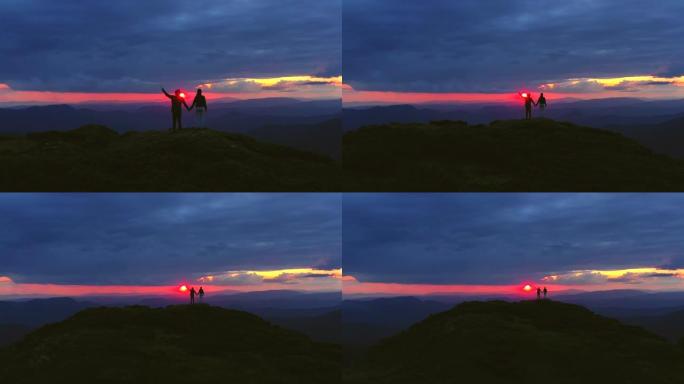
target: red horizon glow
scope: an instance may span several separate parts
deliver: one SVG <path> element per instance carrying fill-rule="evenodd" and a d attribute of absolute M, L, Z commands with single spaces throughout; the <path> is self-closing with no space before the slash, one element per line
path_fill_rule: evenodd
<path fill-rule="evenodd" d="M 493 295 L 526 297 L 541 285 L 531 282 L 524 282 L 520 284 L 512 285 L 480 284 L 431 284 L 397 283 L 360 282 L 352 276 L 346 274 L 343 280 L 343 295 L 370 296 L 421 296 L 446 294 L 451 295 Z M 631 289 L 635 287 L 629 283 L 615 282 L 603 284 L 584 284 L 580 285 L 566 284 L 544 284 L 549 291 L 554 293 L 577 290 L 588 291 L 603 291 L 619 289 Z M 646 290 L 659 288 L 645 285 L 641 287 Z"/>
<path fill-rule="evenodd" d="M 484 92 L 426 92 L 398 91 L 364 90 L 357 90 L 347 84 L 343 84 L 343 103 L 348 104 L 372 105 L 377 104 L 417 104 L 440 103 L 494 103 L 513 104 L 518 102 L 521 94 L 509 92 L 508 93 Z M 574 99 L 585 100 L 626 97 L 625 92 L 616 90 L 604 90 L 600 92 L 555 92 L 550 88 L 539 88 L 538 92 L 543 92 L 548 101 L 564 99 Z M 675 93 L 662 93 L 646 90 L 631 94 L 632 97 L 657 100 L 675 99 L 684 97 L 684 86 L 680 86 Z M 530 91 L 524 91 L 529 95 Z"/>
<path fill-rule="evenodd" d="M 14 105 L 67 104 L 98 103 L 156 103 L 164 103 L 168 100 L 159 92 L 144 93 L 140 92 L 71 92 L 28 90 L 15 90 L 7 84 L 0 83 L 0 103 Z M 338 98 L 342 95 L 335 97 L 330 94 L 311 91 L 305 89 L 287 93 L 282 91 L 265 89 L 252 91 L 231 92 L 217 90 L 213 91 L 208 87 L 202 87 L 206 98 L 210 100 L 224 99 L 229 98 L 242 100 L 281 97 L 292 97 L 312 100 Z M 184 92 L 180 97 L 184 98 L 187 96 Z"/>
<path fill-rule="evenodd" d="M 136 296 L 140 295 L 161 296 L 175 296 L 186 292 L 190 289 L 187 284 L 180 285 L 153 285 L 149 286 L 139 285 L 73 285 L 42 283 L 17 283 L 0 279 L 0 299 L 5 297 L 14 298 L 56 297 L 113 296 Z M 266 283 L 255 285 L 234 285 L 206 284 L 202 284 L 205 291 L 210 291 L 214 293 L 227 292 L 249 292 L 291 289 L 306 292 L 323 292 L 328 290 L 320 287 L 300 284 L 295 287 L 291 284 L 273 283 Z M 184 285 L 187 291 L 181 290 Z"/>
<path fill-rule="evenodd" d="M 530 291 L 526 291 L 525 286 L 517 285 L 474 285 L 452 284 L 417 284 L 395 283 L 372 283 L 352 282 L 345 280 L 343 290 L 344 294 L 357 295 L 413 295 L 418 296 L 448 294 L 481 295 L 493 295 L 518 296 L 525 295 L 531 291 L 532 285 L 527 283 L 530 287 Z M 577 288 L 589 288 L 587 287 L 576 287 L 560 285 L 548 285 L 549 290 L 557 292 Z M 609 287 L 590 287 L 598 290 L 605 289 L 613 289 Z"/>

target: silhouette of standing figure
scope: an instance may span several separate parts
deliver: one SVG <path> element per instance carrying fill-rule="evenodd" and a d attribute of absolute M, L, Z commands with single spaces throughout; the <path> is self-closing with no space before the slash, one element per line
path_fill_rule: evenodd
<path fill-rule="evenodd" d="M 547 297 L 547 293 L 548 291 L 546 287 L 544 287 L 543 290 L 543 296 L 545 300 Z"/>
<path fill-rule="evenodd" d="M 195 110 L 195 115 L 196 127 L 201 128 L 206 128 L 205 121 L 207 109 L 207 104 L 205 96 L 204 97 L 202 93 L 202 89 L 197 89 L 197 92 L 192 104 L 188 110 L 189 112 L 194 106 Z"/>
<path fill-rule="evenodd" d="M 547 103 L 543 93 L 541 93 L 539 98 L 537 102 L 537 104 L 542 111 L 546 109 Z"/>
<path fill-rule="evenodd" d="M 175 131 L 177 126 L 178 130 L 182 129 L 182 105 L 186 105 L 185 106 L 187 110 L 188 108 L 187 104 L 181 95 L 180 89 L 177 89 L 174 93 L 174 95 L 170 95 L 163 87 L 162 92 L 171 100 L 172 118 L 173 123 L 171 131 Z"/>
<path fill-rule="evenodd" d="M 195 304 L 195 298 L 196 292 L 193 286 L 190 291 L 190 302 L 191 304 Z"/>
<path fill-rule="evenodd" d="M 199 292 L 198 290 L 199 298 L 199 302 L 201 303 L 203 302 L 204 292 L 203 287 L 200 287 Z"/>
<path fill-rule="evenodd" d="M 525 93 L 521 96 L 523 96 L 525 104 L 525 120 L 531 120 L 532 118 L 532 109 L 533 105 L 537 105 L 536 104 L 533 99 L 531 94 L 527 93 Z"/>
<path fill-rule="evenodd" d="M 541 292 L 542 292 L 540 288 L 537 288 L 537 300 L 540 300 L 541 298 Z"/>

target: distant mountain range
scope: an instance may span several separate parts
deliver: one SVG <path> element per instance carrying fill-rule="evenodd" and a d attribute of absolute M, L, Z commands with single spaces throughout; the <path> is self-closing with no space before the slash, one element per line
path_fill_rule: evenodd
<path fill-rule="evenodd" d="M 343 344 L 353 346 L 358 345 L 362 346 L 369 345 L 394 334 L 425 318 L 430 315 L 450 308 L 452 304 L 426 299 L 420 299 L 413 297 L 398 297 L 396 298 L 382 298 L 367 300 L 345 300 L 342 305 L 342 316 Z"/>
<path fill-rule="evenodd" d="M 225 101 L 210 104 L 207 116 L 207 127 L 216 130 L 249 135 L 267 141 L 338 157 L 341 133 L 341 100 L 305 101 L 287 98 L 269 98 L 264 99 Z M 21 134 L 54 130 L 61 131 L 74 129 L 84 125 L 103 125 L 121 133 L 132 131 L 166 131 L 171 125 L 170 107 L 164 103 L 139 105 L 89 105 L 83 106 L 55 105 L 7 108 L 0 109 L 0 134 Z M 194 127 L 194 112 L 185 112 L 183 116 L 184 127 Z"/>
<path fill-rule="evenodd" d="M 613 125 L 658 124 L 684 116 L 684 100 L 670 100 L 650 101 L 632 98 L 612 98 L 608 99 L 561 101 L 556 103 L 550 102 L 549 107 L 543 112 L 538 109 L 534 109 L 534 116 L 571 122 L 577 124 L 601 128 Z M 391 123 L 426 122 L 434 120 L 462 120 L 474 125 L 485 124 L 498 120 L 522 119 L 524 115 L 522 104 L 483 104 L 470 103 L 466 104 L 450 104 L 392 105 L 343 108 L 344 130 L 353 130 L 367 125 Z"/>

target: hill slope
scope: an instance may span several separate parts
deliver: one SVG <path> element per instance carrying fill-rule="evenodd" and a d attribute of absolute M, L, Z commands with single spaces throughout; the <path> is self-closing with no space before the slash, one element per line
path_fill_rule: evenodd
<path fill-rule="evenodd" d="M 343 164 L 347 190 L 376 191 L 651 191 L 684 191 L 684 162 L 654 153 L 640 144 L 617 133 L 543 119 L 530 121 L 500 121 L 484 126 L 470 126 L 463 122 L 444 121 L 427 124 L 398 124 L 368 127 L 343 135 Z"/>
<path fill-rule="evenodd" d="M 147 307 L 101 308 L 84 310 L 65 321 L 46 326 L 30 334 L 22 341 L 0 352 L 0 376 L 14 383 L 45 383 L 49 382 L 90 383 L 194 383 L 205 382 L 266 383 L 305 383 L 340 382 L 340 359 L 339 348 L 331 344 L 314 343 L 301 334 L 274 326 L 249 313 L 201 305 L 191 306 L 172 306 L 162 309 L 152 309 Z"/>
<path fill-rule="evenodd" d="M 672 383 L 679 382 L 684 369 L 682 352 L 675 346 L 637 327 L 625 326 L 617 321 L 596 315 L 579 306 L 548 301 L 538 302 L 531 301 L 518 303 L 496 302 L 472 302 L 461 304 L 448 311 L 436 314 L 372 348 L 366 361 L 351 369 L 346 375 L 349 383 L 454 383 L 458 382 L 499 383 Z"/>
<path fill-rule="evenodd" d="M 203 129 L 185 129 L 176 133 L 154 131 L 142 132 L 131 132 L 121 135 L 103 126 L 85 126 L 72 131 L 32 133 L 25 136 L 0 135 L 0 189 L 7 191 L 319 191 L 340 190 L 339 165 L 327 157 L 278 145 L 260 142 L 246 136 Z"/>

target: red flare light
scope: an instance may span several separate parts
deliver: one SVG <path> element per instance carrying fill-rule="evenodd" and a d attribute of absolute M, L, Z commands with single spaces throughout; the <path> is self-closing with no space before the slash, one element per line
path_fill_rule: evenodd
<path fill-rule="evenodd" d="M 180 93 L 180 97 L 184 99 L 186 97 L 185 93 Z"/>
<path fill-rule="evenodd" d="M 183 285 L 179 287 L 179 291 L 181 292 L 185 292 L 189 290 L 188 289 L 186 285 Z"/>
<path fill-rule="evenodd" d="M 529 292 L 533 290 L 531 289 L 533 289 L 531 285 L 528 284 L 523 287 L 523 288 L 524 291 Z"/>
<path fill-rule="evenodd" d="M 529 96 L 528 93 L 523 93 L 520 95 L 524 98 L 527 98 Z"/>

